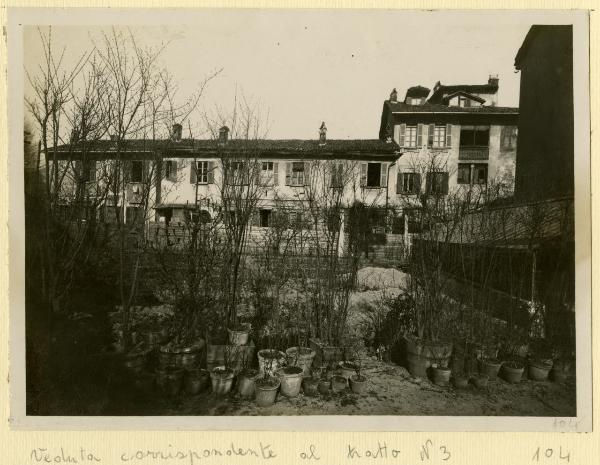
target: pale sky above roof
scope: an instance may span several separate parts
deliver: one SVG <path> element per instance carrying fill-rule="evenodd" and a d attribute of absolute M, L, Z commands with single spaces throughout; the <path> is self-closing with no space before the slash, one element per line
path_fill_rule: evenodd
<path fill-rule="evenodd" d="M 169 69 L 183 94 L 192 92 L 203 78 L 214 69 L 223 68 L 223 72 L 207 87 L 200 111 L 212 109 L 216 103 L 224 107 L 232 106 L 236 87 L 262 104 L 269 113 L 270 125 L 269 138 L 318 138 L 318 129 L 322 121 L 326 121 L 329 138 L 377 139 L 383 102 L 395 86 L 401 100 L 408 87 L 420 85 L 430 88 L 439 80 L 444 84 L 485 84 L 490 74 L 499 74 L 499 106 L 518 106 L 520 75 L 514 71 L 514 58 L 530 26 L 535 23 L 568 23 L 568 18 L 541 12 L 438 12 L 295 10 L 211 10 L 188 12 L 169 10 L 131 27 L 140 43 L 151 47 L 169 42 L 160 63 Z M 116 17 L 93 16 L 87 19 L 90 25 L 53 26 L 53 42 L 58 50 L 66 46 L 66 63 L 85 52 L 107 27 L 96 24 L 129 25 L 144 18 L 129 12 Z M 25 68 L 33 73 L 42 56 L 38 33 L 35 27 L 26 27 L 24 39 Z"/>

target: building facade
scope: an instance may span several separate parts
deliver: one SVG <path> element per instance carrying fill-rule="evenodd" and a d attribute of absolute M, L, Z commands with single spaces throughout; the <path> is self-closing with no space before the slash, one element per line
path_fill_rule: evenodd
<path fill-rule="evenodd" d="M 506 185 L 505 194 L 512 189 L 516 158 L 519 109 L 497 106 L 498 78 L 492 75 L 486 85 L 460 85 L 446 86 L 437 82 L 432 90 L 421 86 L 412 87 L 407 90 L 404 101 L 399 101 L 395 89 L 384 103 L 381 117 L 380 140 L 393 140 L 400 148 L 402 154 L 395 167 L 395 179 L 394 204 L 402 204 L 409 197 L 416 197 L 422 194 L 434 194 L 445 195 L 458 190 L 501 183 Z"/>

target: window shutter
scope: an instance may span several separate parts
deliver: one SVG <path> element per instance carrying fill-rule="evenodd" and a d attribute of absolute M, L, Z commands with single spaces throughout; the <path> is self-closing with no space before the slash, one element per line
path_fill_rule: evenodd
<path fill-rule="evenodd" d="M 142 165 L 142 182 L 146 183 L 150 181 L 151 167 L 150 169 L 151 164 L 150 161 L 144 161 Z"/>
<path fill-rule="evenodd" d="M 290 185 L 291 185 L 292 164 L 291 162 L 286 162 L 286 174 L 285 185 L 289 186 Z"/>
<path fill-rule="evenodd" d="M 449 174 L 447 173 L 443 173 L 442 192 L 444 195 L 448 194 L 448 192 L 449 184 L 448 186 L 449 180 Z"/>
<path fill-rule="evenodd" d="M 214 171 L 215 167 L 214 165 L 214 161 L 209 161 L 208 164 L 207 183 L 209 184 L 213 184 L 214 182 Z"/>
<path fill-rule="evenodd" d="M 275 186 L 278 186 L 279 184 L 279 176 L 278 169 L 279 163 L 277 162 L 273 162 L 273 183 L 271 183 Z"/>
<path fill-rule="evenodd" d="M 122 164 L 123 177 L 124 183 L 129 183 L 131 178 L 131 170 L 132 166 L 130 161 L 123 161 Z"/>
<path fill-rule="evenodd" d="M 194 159 L 191 163 L 190 176 L 190 183 L 192 184 L 196 184 L 197 182 L 197 171 L 196 173 L 197 167 L 197 163 Z"/>
<path fill-rule="evenodd" d="M 428 147 L 433 147 L 434 137 L 435 126 L 434 124 L 430 124 L 428 127 Z"/>
<path fill-rule="evenodd" d="M 452 124 L 447 124 L 446 127 L 446 145 L 447 147 L 451 147 L 452 145 Z"/>
<path fill-rule="evenodd" d="M 397 174 L 396 192 L 397 194 L 401 194 L 402 193 L 402 189 L 403 183 L 402 184 L 403 178 L 403 174 L 399 172 Z"/>
<path fill-rule="evenodd" d="M 412 176 L 414 176 L 414 193 L 416 194 L 420 194 L 421 190 L 421 175 L 420 173 L 416 173 Z"/>
<path fill-rule="evenodd" d="M 380 186 L 383 187 L 387 187 L 387 175 L 388 163 L 382 163 L 381 165 L 381 169 Z"/>
<path fill-rule="evenodd" d="M 305 186 L 310 185 L 310 162 L 304 162 L 304 183 L 303 183 Z"/>
<path fill-rule="evenodd" d="M 250 216 L 250 225 L 256 227 L 260 226 L 260 218 L 259 211 L 257 210 L 253 210 Z"/>
<path fill-rule="evenodd" d="M 361 163 L 360 185 L 361 187 L 365 187 L 367 184 L 367 163 Z"/>
<path fill-rule="evenodd" d="M 398 142 L 400 147 L 404 147 L 405 143 L 405 136 L 406 128 L 406 124 L 402 123 L 400 126 L 399 142 Z"/>
<path fill-rule="evenodd" d="M 178 164 L 177 160 L 172 160 L 170 163 L 170 180 L 175 181 L 177 181 L 178 174 L 177 172 L 178 168 Z"/>
<path fill-rule="evenodd" d="M 420 124 L 417 125 L 417 147 L 421 147 L 423 144 L 423 124 L 418 123 Z"/>

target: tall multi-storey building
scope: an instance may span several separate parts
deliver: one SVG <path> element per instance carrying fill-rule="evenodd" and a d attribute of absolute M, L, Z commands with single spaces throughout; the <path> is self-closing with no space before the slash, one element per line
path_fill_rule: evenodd
<path fill-rule="evenodd" d="M 437 82 L 432 90 L 419 86 L 409 88 L 403 101 L 399 101 L 397 91 L 393 89 L 389 99 L 384 102 L 379 135 L 381 140 L 392 140 L 397 143 L 402 154 L 396 165 L 396 185 L 394 203 L 398 203 L 401 197 L 412 196 L 424 193 L 443 195 L 461 187 L 502 182 L 512 186 L 515 167 L 517 143 L 517 125 L 519 112 L 517 108 L 496 106 L 499 82 L 497 76 L 490 76 L 488 83 L 480 85 L 455 85 L 447 86 Z"/>

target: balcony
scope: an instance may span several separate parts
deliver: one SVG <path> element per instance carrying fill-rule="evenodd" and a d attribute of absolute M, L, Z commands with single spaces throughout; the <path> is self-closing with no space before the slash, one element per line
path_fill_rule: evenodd
<path fill-rule="evenodd" d="M 459 160 L 489 160 L 489 146 L 470 146 L 468 147 L 460 147 L 459 152 Z"/>

